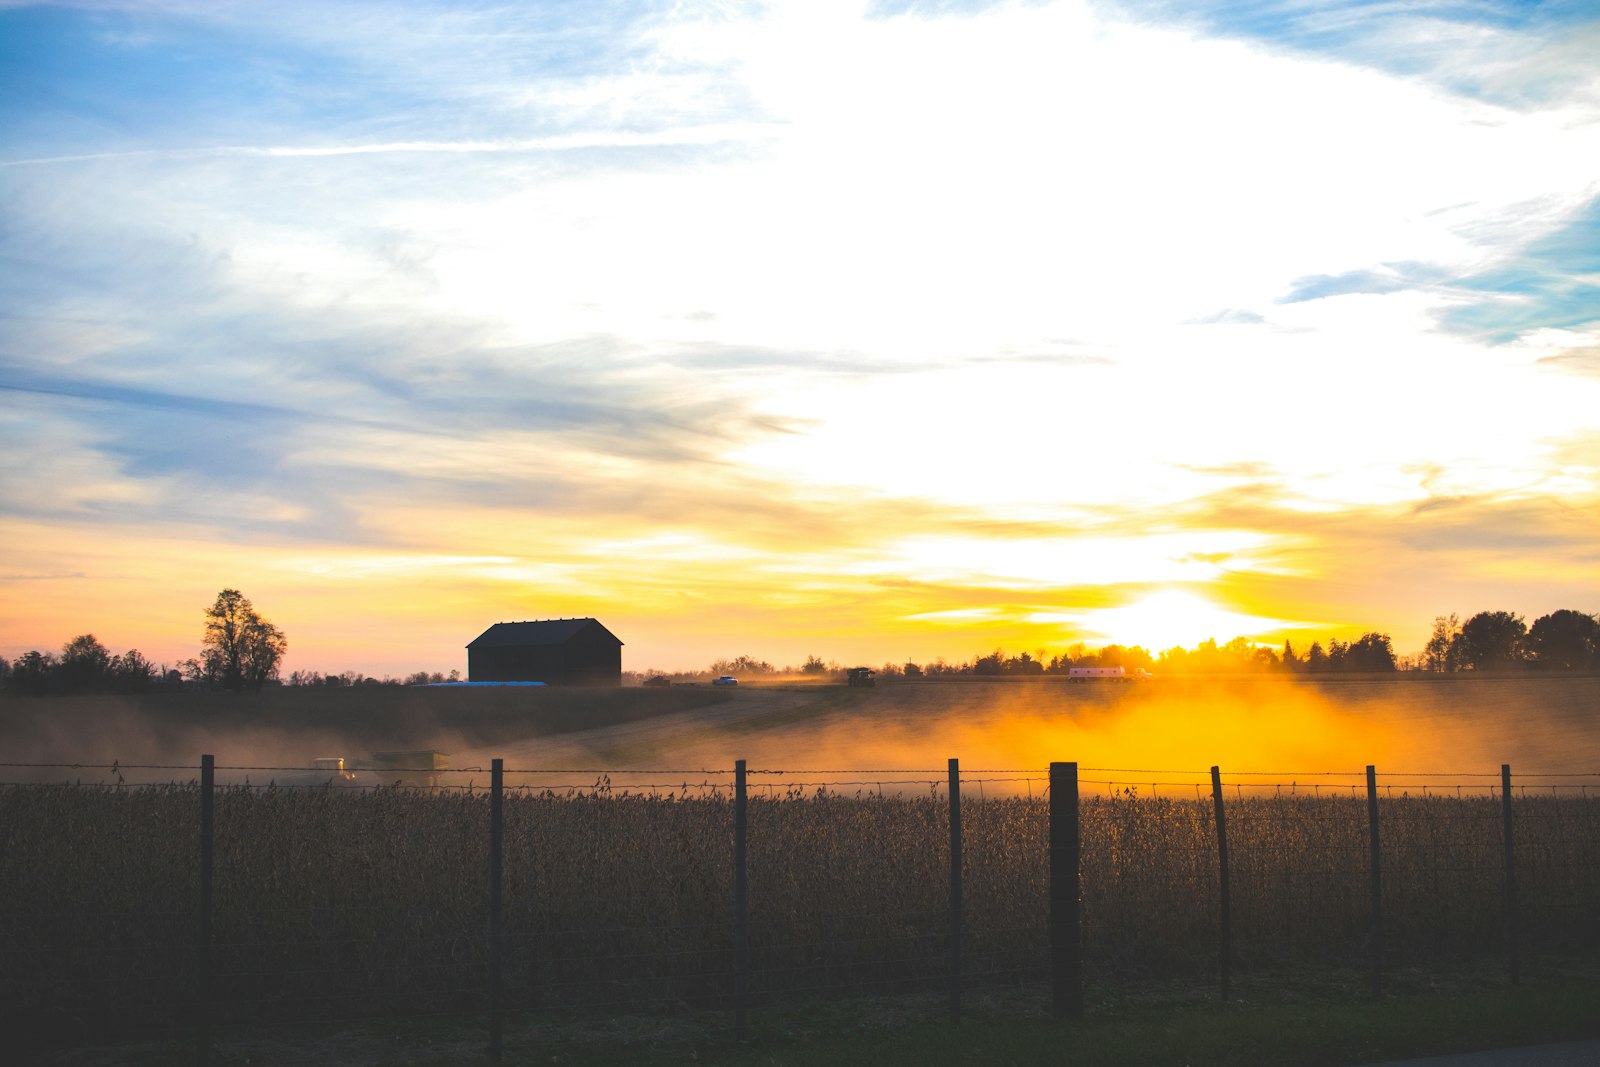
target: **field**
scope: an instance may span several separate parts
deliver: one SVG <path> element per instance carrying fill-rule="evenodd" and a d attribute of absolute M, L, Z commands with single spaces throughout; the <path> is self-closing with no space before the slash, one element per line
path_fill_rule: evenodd
<path fill-rule="evenodd" d="M 37 700 L 0 697 L 0 748 L 9 763 L 197 765 L 200 752 L 216 753 L 220 766 L 301 766 L 314 756 L 429 747 L 450 754 L 455 767 L 485 766 L 495 756 L 515 768 L 730 768 L 737 757 L 763 768 L 938 768 L 952 755 L 971 768 L 1042 769 L 1052 760 L 1075 760 L 1087 767 L 1273 771 L 1379 770 L 1492 776 L 1502 763 L 1548 774 L 1600 769 L 1600 675 L 1399 675 L 1383 677 L 1164 679 L 1144 685 L 1069 685 L 1060 680 L 958 679 L 864 689 L 747 684 L 734 691 L 702 687 L 606 690 L 460 690 L 405 687 L 287 688 L 240 696 L 191 691 L 137 698 L 107 696 Z M 20 770 L 10 767 L 1 777 L 18 781 Z"/>
<path fill-rule="evenodd" d="M 726 1009 L 732 990 L 732 812 L 726 770 L 738 756 L 760 771 L 749 812 L 751 997 L 756 1008 L 822 996 L 938 991 L 948 971 L 948 804 L 942 788 L 943 756 L 963 759 L 964 971 L 975 989 L 1026 988 L 1046 977 L 1048 897 L 1044 767 L 1050 760 L 1077 759 L 1084 768 L 1083 942 L 1089 979 L 1111 989 L 1214 980 L 1218 965 L 1218 853 L 1206 765 L 1222 764 L 1227 784 L 1234 965 L 1245 976 L 1363 968 L 1372 955 L 1366 796 L 1352 787 L 1366 762 L 1380 766 L 1385 967 L 1393 971 L 1504 968 L 1507 942 L 1499 763 L 1515 766 L 1516 945 L 1530 967 L 1600 953 L 1600 809 L 1596 678 L 1371 681 L 1292 687 L 1242 680 L 1109 688 L 960 683 L 853 690 L 827 688 L 540 693 L 547 705 L 409 706 L 385 732 L 382 705 L 202 709 L 116 706 L 122 725 L 146 724 L 147 747 L 202 731 L 226 768 L 287 756 L 310 727 L 316 743 L 451 750 L 450 789 L 299 790 L 263 787 L 274 771 L 235 770 L 215 798 L 214 1007 L 221 1021 L 474 1013 L 484 1010 L 487 777 L 478 767 L 500 754 L 508 764 L 504 898 L 508 1006 L 558 1018 L 593 1012 L 691 1013 Z M 170 786 L 117 787 L 97 768 L 11 770 L 85 782 L 0 788 L 3 1000 L 21 1037 L 180 1031 L 193 1014 L 198 801 L 188 772 Z M 8 743 L 44 732 L 15 701 L 3 706 Z M 40 701 L 62 736 L 95 708 Z M 149 747 L 122 759 L 194 764 L 195 754 Z"/>

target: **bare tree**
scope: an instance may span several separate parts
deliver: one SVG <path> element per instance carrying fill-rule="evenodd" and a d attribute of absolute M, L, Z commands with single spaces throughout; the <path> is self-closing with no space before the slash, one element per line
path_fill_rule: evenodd
<path fill-rule="evenodd" d="M 1460 632 L 1460 624 L 1457 614 L 1439 616 L 1434 619 L 1432 633 L 1423 653 L 1428 670 L 1440 672 L 1461 670 L 1462 645 L 1457 639 Z"/>
<path fill-rule="evenodd" d="M 211 607 L 207 609 L 202 655 L 207 680 L 237 692 L 245 688 L 260 689 L 265 682 L 275 677 L 288 643 L 285 635 L 255 611 L 249 599 L 236 590 L 223 589 Z"/>

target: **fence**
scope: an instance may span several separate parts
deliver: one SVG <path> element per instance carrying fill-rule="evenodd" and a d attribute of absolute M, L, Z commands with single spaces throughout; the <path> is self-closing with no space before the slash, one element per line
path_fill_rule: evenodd
<path fill-rule="evenodd" d="M 1116 770 L 1055 763 L 1041 770 L 985 770 L 757 771 L 552 771 L 481 768 L 436 773 L 436 787 L 294 788 L 249 783 L 294 769 L 217 766 L 209 755 L 186 783 L 128 785 L 128 778 L 195 771 L 170 767 L 28 768 L 81 781 L 0 787 L 5 849 L 0 865 L 0 994 L 14 1035 L 37 1043 L 90 1034 L 191 1031 L 204 1063 L 216 1023 L 380 1014 L 482 1016 L 497 1059 L 506 1014 L 722 1012 L 741 1036 L 752 1011 L 806 997 L 923 991 L 959 1019 L 967 991 L 1019 986 L 1060 1015 L 1082 1015 L 1089 987 L 1175 977 L 1210 982 L 1226 998 L 1235 975 L 1304 965 L 1360 969 L 1375 992 L 1396 968 L 1497 957 L 1513 979 L 1535 953 L 1596 953 L 1600 937 L 1600 775 L 1443 775 Z"/>

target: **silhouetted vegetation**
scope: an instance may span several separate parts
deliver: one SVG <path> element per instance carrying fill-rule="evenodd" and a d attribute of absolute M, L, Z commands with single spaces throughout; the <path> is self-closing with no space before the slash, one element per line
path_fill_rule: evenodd
<path fill-rule="evenodd" d="M 92 634 L 84 634 L 67 641 L 59 657 L 47 652 L 31 651 L 20 656 L 0 673 L 7 691 L 28 695 L 110 692 L 115 693 L 136 693 L 148 690 L 163 680 L 164 675 L 135 648 L 115 656 Z"/>
<path fill-rule="evenodd" d="M 368 1013 L 385 1016 L 448 1011 L 480 1002 L 485 966 L 481 883 L 458 873 L 485 867 L 485 804 L 452 791 L 268 789 L 222 787 L 216 806 L 230 844 L 217 853 L 217 942 L 244 950 L 219 955 L 211 1004 L 230 1024 Z M 679 793 L 626 796 L 599 782 L 592 791 L 514 791 L 504 798 L 508 998 L 555 1014 L 726 1007 L 735 947 L 727 910 L 729 799 L 688 785 Z M 188 915 L 166 904 L 194 863 L 194 786 L 117 789 L 82 786 L 0 788 L 0 817 L 10 832 L 0 894 L 7 902 L 9 966 L 0 981 L 15 1020 L 9 1040 L 71 1029 L 111 1035 L 141 1026 L 181 1027 L 193 994 Z M 765 998 L 941 986 L 947 893 L 941 797 L 843 794 L 819 788 L 751 800 L 749 852 L 764 915 L 749 956 Z M 1087 971 L 1119 998 L 1149 981 L 1205 981 L 1217 961 L 1212 800 L 1128 793 L 1083 798 L 1081 898 L 1096 922 L 1083 950 Z M 1372 928 L 1366 899 L 1365 798 L 1294 793 L 1229 799 L 1235 951 L 1257 972 L 1291 977 L 1364 956 Z M 1493 968 L 1502 911 L 1499 800 L 1404 796 L 1382 798 L 1387 951 L 1407 967 Z M 993 981 L 1012 982 L 1039 973 L 1047 940 L 1046 801 L 1021 796 L 969 801 L 962 816 L 970 856 L 963 932 Z M 1598 932 L 1576 920 L 1590 913 L 1600 848 L 1592 799 L 1568 796 L 1517 800 L 1519 842 L 1529 856 L 1546 857 L 1519 913 L 1518 942 L 1563 962 L 1592 956 Z M 682 695 L 609 692 L 609 698 Z"/>
<path fill-rule="evenodd" d="M 1043 649 L 1012 654 L 998 648 L 967 661 L 947 662 L 943 657 L 927 662 L 886 663 L 876 668 L 880 681 L 889 682 L 953 676 L 1012 677 L 1066 675 L 1073 667 L 1117 667 L 1183 674 L 1290 673 L 1310 674 L 1484 671 L 1508 669 L 1600 669 L 1600 619 L 1566 608 L 1541 617 L 1529 628 L 1518 615 L 1504 611 L 1482 612 L 1462 623 L 1456 615 L 1436 617 L 1432 636 L 1420 654 L 1399 656 L 1389 634 L 1369 630 L 1356 640 L 1313 641 L 1303 654 L 1288 640 L 1280 650 L 1238 636 L 1223 645 L 1211 638 L 1192 648 L 1173 647 L 1154 655 L 1142 647 L 1111 644 L 1094 651 L 1078 642 L 1055 654 Z M 799 667 L 778 667 L 750 656 L 716 660 L 708 675 L 727 674 L 754 678 L 805 675 L 843 678 L 844 667 L 812 655 Z M 703 676 L 693 671 L 672 678 L 689 679 Z"/>
<path fill-rule="evenodd" d="M 1484 611 L 1461 623 L 1455 615 L 1436 617 L 1433 632 L 1421 658 L 1422 669 L 1437 671 L 1490 670 L 1523 667 L 1554 669 L 1600 669 L 1600 621 L 1591 615 L 1566 608 L 1537 618 L 1530 629 L 1519 615 L 1505 611 Z"/>
<path fill-rule="evenodd" d="M 1526 625 L 1522 617 L 1508 611 L 1483 611 L 1462 622 L 1456 614 L 1435 617 L 1431 636 L 1421 652 L 1403 657 L 1395 653 L 1390 635 L 1372 631 L 1353 641 L 1313 641 L 1303 654 L 1288 640 L 1280 650 L 1238 636 L 1222 645 L 1211 638 L 1192 648 L 1174 647 L 1155 654 L 1139 646 L 1111 644 L 1095 650 L 1077 642 L 1054 654 L 1044 649 L 1011 653 L 998 648 L 965 661 L 885 663 L 874 668 L 881 682 L 934 679 L 945 676 L 1042 677 L 1066 675 L 1073 667 L 1117 667 L 1183 674 L 1285 672 L 1306 674 L 1491 671 L 1513 669 L 1600 670 L 1600 618 L 1580 611 L 1561 608 Z M 33 650 L 0 665 L 0 688 L 13 694 L 38 695 L 103 692 L 136 693 L 158 686 L 199 685 L 241 690 L 279 683 L 278 667 L 287 645 L 286 637 L 235 590 L 224 590 L 208 610 L 202 657 L 183 660 L 172 669 L 158 668 L 134 648 L 115 656 L 90 633 L 72 638 L 58 654 Z M 848 666 L 810 654 L 799 666 L 778 666 L 750 655 L 715 660 L 705 672 L 624 672 L 628 683 L 694 683 L 723 674 L 754 679 L 790 676 L 842 681 Z M 416 672 L 400 678 L 296 670 L 284 681 L 291 686 L 425 685 L 459 681 L 459 672 Z"/>
<path fill-rule="evenodd" d="M 1536 620 L 1528 632 L 1526 643 L 1533 659 L 1549 666 L 1562 669 L 1571 669 L 1593 666 L 1600 660 L 1600 621 L 1593 616 L 1570 610 L 1562 609 Z"/>
<path fill-rule="evenodd" d="M 238 692 L 244 689 L 259 690 L 266 682 L 277 678 L 279 665 L 287 647 L 287 639 L 280 630 L 257 613 L 250 600 L 235 589 L 223 589 L 205 613 L 206 620 L 201 661 L 207 682 Z"/>

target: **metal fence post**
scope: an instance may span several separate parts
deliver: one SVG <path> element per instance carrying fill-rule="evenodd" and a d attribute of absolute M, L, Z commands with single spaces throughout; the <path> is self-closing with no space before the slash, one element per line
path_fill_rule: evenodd
<path fill-rule="evenodd" d="M 196 1063 L 203 1067 L 210 1063 L 211 1044 L 213 975 L 212 970 L 212 952 L 214 840 L 214 800 L 215 766 L 213 754 L 204 754 L 201 758 L 199 793 L 199 885 L 196 982 Z"/>
<path fill-rule="evenodd" d="M 1509 973 L 1513 984 L 1520 981 L 1519 909 L 1514 852 L 1513 811 L 1511 788 L 1511 769 L 1509 764 L 1502 764 L 1501 770 L 1505 883 L 1505 927 L 1506 947 Z"/>
<path fill-rule="evenodd" d="M 961 1017 L 962 981 L 962 868 L 963 864 L 959 760 L 951 757 L 948 761 L 950 839 L 950 891 L 949 895 L 950 915 L 950 1013 L 952 1022 L 959 1022 Z"/>
<path fill-rule="evenodd" d="M 1371 908 L 1371 936 L 1372 940 L 1371 961 L 1371 983 L 1373 997 L 1380 997 L 1382 992 L 1382 956 L 1384 929 L 1383 920 L 1381 874 L 1380 827 L 1375 765 L 1366 765 L 1367 801 L 1369 823 L 1369 861 Z"/>
<path fill-rule="evenodd" d="M 1220 994 L 1223 1001 L 1228 1000 L 1231 968 L 1231 902 L 1229 868 L 1224 801 L 1219 767 L 1214 765 L 1210 769 L 1212 782 L 1219 863 L 1220 930 L 1219 965 Z"/>
<path fill-rule="evenodd" d="M 494 758 L 491 765 L 488 870 L 488 942 L 490 1033 L 488 1053 L 491 1063 L 501 1063 L 503 1048 L 503 956 L 502 915 L 503 849 L 503 759 Z"/>
<path fill-rule="evenodd" d="M 1083 1014 L 1081 904 L 1081 851 L 1078 770 L 1077 762 L 1051 762 L 1049 769 L 1050 915 L 1053 1009 L 1056 1015 L 1080 1019 Z"/>
<path fill-rule="evenodd" d="M 734 815 L 735 819 L 734 862 L 735 1029 L 737 1041 L 744 1042 L 747 1037 L 746 1003 L 748 987 L 747 872 L 747 776 L 746 761 L 740 758 L 735 765 Z"/>

